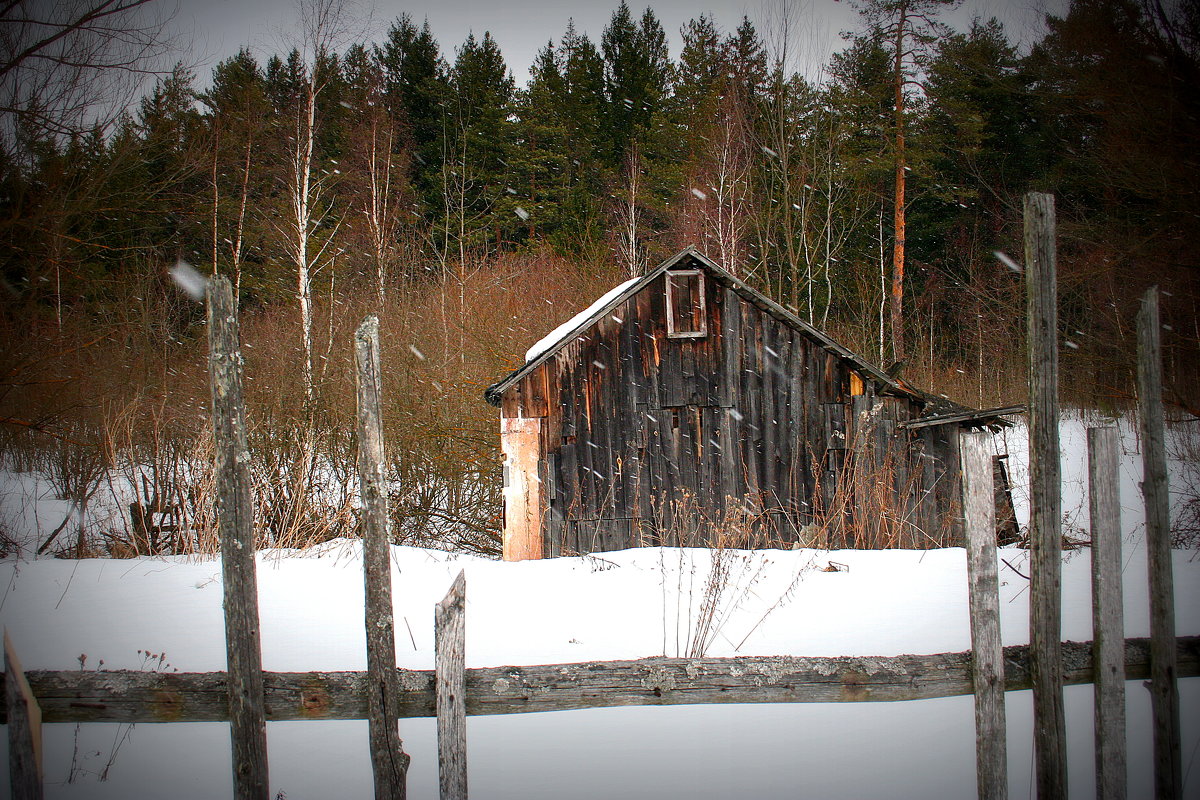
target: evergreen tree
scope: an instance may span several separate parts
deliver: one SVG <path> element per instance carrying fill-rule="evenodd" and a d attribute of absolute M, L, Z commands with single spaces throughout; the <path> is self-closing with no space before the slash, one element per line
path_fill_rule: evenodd
<path fill-rule="evenodd" d="M 178 64 L 170 75 L 158 81 L 152 92 L 140 101 L 136 127 L 140 140 L 137 172 L 146 187 L 153 187 L 142 210 L 141 245 L 163 249 L 165 255 L 182 257 L 194 261 L 204 257 L 203 221 L 193 200 L 202 194 L 203 145 L 201 116 L 194 106 L 198 96 L 193 87 L 194 77 L 190 70 Z M 128 178 L 138 180 L 136 173 L 127 173 Z"/>
<path fill-rule="evenodd" d="M 244 47 L 238 54 L 217 64 L 213 71 L 211 88 L 199 98 L 207 108 L 210 140 L 210 177 L 212 196 L 212 217 L 210 221 L 212 271 L 217 272 L 224 263 L 233 276 L 235 290 L 240 296 L 243 266 L 247 259 L 259 264 L 264 243 L 263 229 L 255 209 L 262 206 L 270 192 L 266 182 L 269 170 L 263 158 L 264 123 L 270 124 L 270 104 L 267 98 L 264 75 L 253 55 Z"/>
<path fill-rule="evenodd" d="M 570 152 L 566 103 L 567 97 L 566 85 L 559 64 L 560 59 L 552 42 L 548 43 L 535 58 L 528 87 L 518 95 L 516 106 L 519 120 L 517 144 L 510 163 L 517 187 L 513 190 L 523 205 L 515 207 L 524 212 L 530 240 L 540 235 L 557 239 L 565 226 L 563 218 L 571 188 Z"/>
<path fill-rule="evenodd" d="M 430 211 L 440 206 L 440 188 L 445 145 L 444 139 L 449 110 L 446 106 L 450 91 L 448 69 L 427 20 L 419 30 L 407 14 L 402 14 L 390 27 L 383 45 L 375 51 L 384 75 L 384 91 L 388 109 L 411 140 L 411 177 L 424 208 Z"/>
<path fill-rule="evenodd" d="M 957 5 L 961 0 L 863 0 L 859 10 L 872 30 L 878 30 L 891 62 L 891 80 L 893 95 L 892 155 L 894 164 L 893 223 L 893 252 L 890 294 L 890 318 L 893 356 L 900 361 L 905 355 L 904 303 L 907 229 L 907 174 L 910 170 L 907 141 L 910 104 L 916 101 L 911 89 L 919 86 L 915 77 L 931 44 L 940 36 L 946 35 L 948 29 L 934 18 L 939 10 Z"/>
<path fill-rule="evenodd" d="M 647 8 L 639 22 L 635 22 L 626 1 L 622 1 L 602 35 L 601 44 L 605 65 L 606 91 L 608 102 L 607 124 L 610 143 L 609 156 L 613 165 L 620 164 L 630 146 L 650 129 L 654 115 L 662 109 L 671 87 L 671 70 L 664 31 L 652 10 Z"/>
<path fill-rule="evenodd" d="M 514 239 L 518 228 L 524 229 L 524 220 L 516 210 L 508 164 L 513 148 L 513 131 L 509 121 L 515 87 L 498 46 L 489 33 L 485 32 L 483 39 L 478 41 L 471 33 L 459 51 L 450 77 L 452 93 L 445 161 L 442 171 L 443 255 L 454 251 L 460 262 L 465 262 L 467 251 L 480 247 L 491 248 Z"/>
<path fill-rule="evenodd" d="M 413 244 L 412 213 L 415 205 L 408 178 L 409 156 L 408 141 L 401 121 L 387 108 L 385 74 L 377 55 L 356 44 L 348 50 L 343 60 L 346 87 L 344 104 L 352 111 L 345 125 L 346 175 L 342 187 L 343 202 L 348 212 L 342 228 L 342 240 L 350 245 L 348 249 L 352 262 L 362 267 L 374 286 L 378 305 L 383 308 L 397 278 L 413 276 L 399 271 L 407 266 L 411 269 L 411 259 L 400 257 L 402 247 Z"/>
<path fill-rule="evenodd" d="M 545 237 L 562 253 L 579 253 L 600 237 L 600 202 L 606 182 L 603 162 L 599 155 L 604 145 L 601 133 L 604 109 L 603 63 L 594 45 L 570 23 L 557 49 L 551 42 L 540 51 L 532 68 L 529 86 L 520 96 L 518 111 L 520 132 L 514 172 L 518 172 L 517 195 L 531 216 L 528 222 L 530 235 Z"/>

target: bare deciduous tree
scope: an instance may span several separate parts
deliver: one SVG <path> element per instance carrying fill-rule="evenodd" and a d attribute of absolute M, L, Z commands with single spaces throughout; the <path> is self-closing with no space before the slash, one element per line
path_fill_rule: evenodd
<path fill-rule="evenodd" d="M 325 73 L 323 62 L 345 35 L 346 6 L 343 0 L 299 0 L 300 51 L 304 67 L 288 156 L 287 188 L 291 214 L 284 227 L 287 236 L 285 245 L 296 269 L 298 301 L 303 352 L 302 381 L 306 408 L 311 416 L 314 399 L 312 284 L 313 271 L 333 239 L 332 233 L 313 252 L 313 234 L 328 210 L 323 202 L 329 175 L 313 176 L 313 162 L 318 120 L 316 114 L 317 97 L 333 76 Z"/>
<path fill-rule="evenodd" d="M 33 0 L 8 0 L 0 4 L 0 121 L 0 134 L 9 148 L 16 146 L 20 126 L 40 136 L 66 136 L 89 128 L 106 127 L 130 105 L 146 77 L 169 74 L 172 64 L 166 63 L 176 44 L 165 30 L 169 16 L 155 0 L 59 0 L 50 4 Z"/>

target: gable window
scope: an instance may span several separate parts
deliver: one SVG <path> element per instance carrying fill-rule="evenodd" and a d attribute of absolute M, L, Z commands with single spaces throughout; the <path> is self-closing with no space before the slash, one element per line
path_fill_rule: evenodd
<path fill-rule="evenodd" d="M 699 270 L 682 270 L 665 272 L 666 287 L 667 327 L 668 336 L 672 338 L 700 338 L 706 336 L 705 289 L 703 273 Z"/>

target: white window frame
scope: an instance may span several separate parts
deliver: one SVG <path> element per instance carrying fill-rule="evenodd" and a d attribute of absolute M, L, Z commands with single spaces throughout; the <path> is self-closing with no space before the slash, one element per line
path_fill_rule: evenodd
<path fill-rule="evenodd" d="M 665 275 L 665 288 L 667 316 L 667 334 L 669 338 L 703 338 L 707 336 L 706 293 L 706 288 L 702 270 L 696 269 L 687 270 L 667 271 Z M 675 285 L 673 281 L 675 277 L 682 278 L 695 277 L 699 279 L 699 305 L 695 312 L 693 319 L 698 320 L 698 329 L 681 331 L 676 329 L 675 298 Z"/>

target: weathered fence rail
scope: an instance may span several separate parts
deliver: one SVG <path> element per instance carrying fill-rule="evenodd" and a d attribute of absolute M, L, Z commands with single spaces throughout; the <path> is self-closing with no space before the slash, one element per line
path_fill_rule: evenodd
<path fill-rule="evenodd" d="M 970 652 L 882 657 L 823 657 L 649 658 L 641 660 L 479 668 L 466 670 L 466 711 L 469 716 L 624 706 L 737 703 L 811 703 L 914 700 L 972 694 Z M 155 722 L 220 721 L 228 719 L 226 673 L 159 673 L 135 671 L 34 671 L 25 673 L 46 722 Z M 366 672 L 352 672 L 263 673 L 268 720 L 367 719 Z M 436 714 L 434 670 L 397 670 L 399 718 L 432 717 Z M 1091 642 L 1063 642 L 1064 684 L 1091 683 L 1094 678 Z M 1029 646 L 1004 647 L 1006 692 L 1031 688 Z M 1126 639 L 1125 669 L 1128 679 L 1144 679 L 1150 675 L 1149 639 Z M 1186 636 L 1176 641 L 1179 676 L 1200 676 L 1200 636 Z"/>

